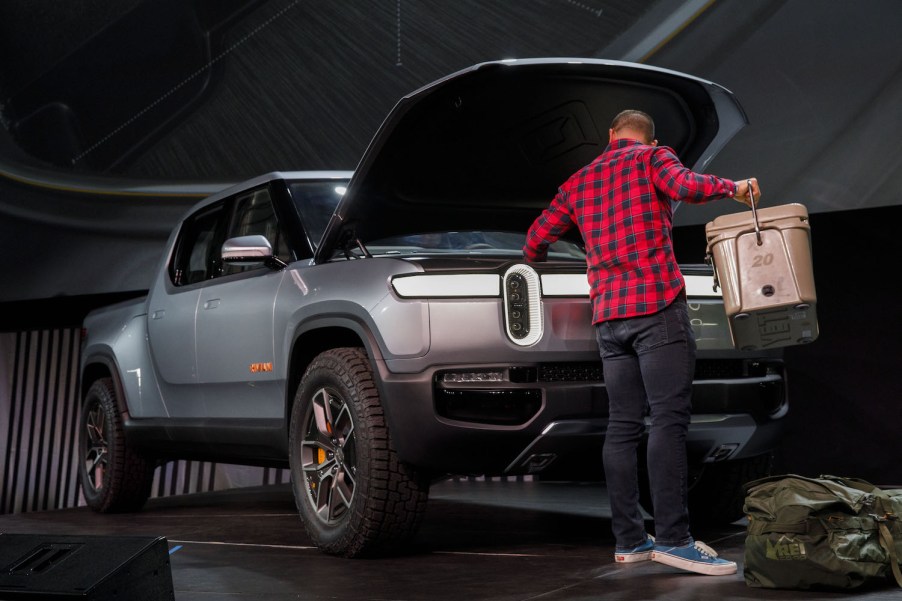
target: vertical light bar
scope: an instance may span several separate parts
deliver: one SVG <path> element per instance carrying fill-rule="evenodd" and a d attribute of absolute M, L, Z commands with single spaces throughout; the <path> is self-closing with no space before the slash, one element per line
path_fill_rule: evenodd
<path fill-rule="evenodd" d="M 540 340 L 543 334 L 543 316 L 541 304 L 541 295 L 539 275 L 529 265 L 519 264 L 508 269 L 503 278 L 503 292 L 505 323 L 507 334 L 510 340 L 519 346 L 531 346 Z"/>

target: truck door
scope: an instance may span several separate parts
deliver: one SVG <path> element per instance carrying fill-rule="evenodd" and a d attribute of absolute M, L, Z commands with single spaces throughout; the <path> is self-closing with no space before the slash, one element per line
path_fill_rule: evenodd
<path fill-rule="evenodd" d="M 214 283 L 221 271 L 220 250 L 225 228 L 224 205 L 218 204 L 203 209 L 186 220 L 181 227 L 167 266 L 157 279 L 150 293 L 148 312 L 148 342 L 164 401 L 171 417 L 200 417 L 204 414 L 202 397 L 198 397 L 197 378 L 195 322 L 201 289 Z"/>
<path fill-rule="evenodd" d="M 275 300 L 285 273 L 258 262 L 240 265 L 224 264 L 222 274 L 215 285 L 205 287 L 200 294 L 196 320 L 197 372 L 198 381 L 207 392 L 206 409 L 210 417 L 245 418 L 284 418 L 284 397 L 283 393 L 285 366 L 276 365 L 275 340 L 273 325 Z M 291 258 L 279 230 L 267 187 L 246 193 L 236 199 L 226 238 L 257 234 L 266 236 L 278 256 L 287 262 Z"/>

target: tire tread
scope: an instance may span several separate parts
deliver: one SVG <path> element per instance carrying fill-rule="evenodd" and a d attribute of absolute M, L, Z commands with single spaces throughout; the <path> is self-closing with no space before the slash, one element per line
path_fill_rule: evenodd
<path fill-rule="evenodd" d="M 83 455 L 86 451 L 85 413 L 89 410 L 91 401 L 95 398 L 102 408 L 109 426 L 109 444 L 110 464 L 106 472 L 107 480 L 98 494 L 88 481 L 83 458 L 79 466 L 79 479 L 86 502 L 95 511 L 105 513 L 134 512 L 141 509 L 150 496 L 155 463 L 129 446 L 125 436 L 124 427 L 116 400 L 116 395 L 111 378 L 101 378 L 93 383 L 86 394 L 82 412 L 80 436 L 83 437 L 79 448 Z"/>
<path fill-rule="evenodd" d="M 332 349 L 321 354 L 308 367 L 307 374 L 323 369 L 328 370 L 341 381 L 344 386 L 356 393 L 357 412 L 369 436 L 368 461 L 369 483 L 358 483 L 358 492 L 367 491 L 364 499 L 356 498 L 351 508 L 351 512 L 361 512 L 348 524 L 347 533 L 333 540 L 320 542 L 320 548 L 327 553 L 347 557 L 382 555 L 403 549 L 420 528 L 427 504 L 429 482 L 409 466 L 400 461 L 393 447 L 385 416 L 368 358 L 363 349 L 349 347 Z M 307 502 L 300 484 L 295 483 L 295 495 L 301 514 L 305 515 L 301 504 Z M 315 540 L 319 538 L 317 530 L 304 522 L 309 535 Z M 293 418 L 291 447 L 298 445 Z M 299 389 L 304 388 L 303 380 Z"/>

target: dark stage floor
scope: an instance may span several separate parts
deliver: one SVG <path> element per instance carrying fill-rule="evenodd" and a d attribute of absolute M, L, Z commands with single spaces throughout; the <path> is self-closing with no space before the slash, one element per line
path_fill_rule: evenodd
<path fill-rule="evenodd" d="M 527 601 L 667 599 L 671 600 L 818 599 L 899 600 L 902 592 L 892 587 L 853 593 L 761 590 L 747 587 L 742 576 L 744 524 L 694 533 L 697 539 L 710 543 L 724 557 L 741 563 L 737 575 L 721 577 L 693 575 L 648 561 L 627 566 L 615 564 L 605 489 L 600 485 L 539 482 L 447 481 L 434 485 L 424 525 L 409 555 L 384 559 L 346 560 L 327 556 L 310 546 L 297 515 L 290 489 L 282 485 L 155 499 L 140 514 L 98 515 L 85 508 L 0 516 L 0 532 L 57 535 L 105 536 L 166 536 L 176 601 L 311 600 L 352 601 L 478 600 Z"/>

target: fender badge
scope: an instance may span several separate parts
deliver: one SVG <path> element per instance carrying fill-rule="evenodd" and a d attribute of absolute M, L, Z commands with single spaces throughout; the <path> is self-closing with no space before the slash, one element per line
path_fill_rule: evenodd
<path fill-rule="evenodd" d="M 272 362 L 265 362 L 263 363 L 254 363 L 250 364 L 249 369 L 251 373 L 269 372 L 273 372 L 273 366 Z"/>

